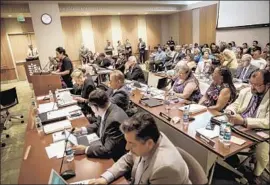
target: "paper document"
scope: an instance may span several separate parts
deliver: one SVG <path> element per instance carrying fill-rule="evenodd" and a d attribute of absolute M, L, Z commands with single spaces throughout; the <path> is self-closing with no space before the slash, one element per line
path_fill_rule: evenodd
<path fill-rule="evenodd" d="M 91 180 L 89 179 L 87 180 L 79 181 L 71 183 L 69 184 L 78 184 L 76 185 L 81 184 L 89 184 L 87 183 Z"/>
<path fill-rule="evenodd" d="M 233 136 L 231 136 L 231 142 L 232 142 L 238 145 L 243 145 L 246 141 L 237 137 Z"/>
<path fill-rule="evenodd" d="M 54 110 L 58 110 L 57 104 L 53 102 L 49 102 L 51 103 L 40 104 L 38 110 L 39 114 Z"/>
<path fill-rule="evenodd" d="M 66 112 L 62 110 L 58 110 L 54 111 L 51 111 L 47 112 L 47 119 L 50 119 L 48 120 L 62 117 L 68 116 L 68 112 Z"/>
<path fill-rule="evenodd" d="M 214 130 L 207 130 L 206 128 L 202 128 L 195 130 L 198 132 L 202 135 L 206 137 L 211 139 L 216 137 L 220 135 L 219 134 L 220 129 L 218 125 L 215 125 Z"/>
<path fill-rule="evenodd" d="M 86 136 L 88 140 L 89 144 L 90 143 L 94 141 L 99 140 L 99 137 L 95 134 L 97 133 L 93 133 L 91 134 L 90 134 Z"/>
<path fill-rule="evenodd" d="M 38 95 L 37 100 L 44 100 L 45 98 L 49 98 L 49 95 L 44 95 L 46 96 L 39 96 Z"/>
<path fill-rule="evenodd" d="M 65 145 L 65 141 L 58 141 L 60 142 L 53 143 L 49 146 L 45 148 L 46 151 L 49 159 L 53 158 L 54 157 L 63 156 Z"/>
<path fill-rule="evenodd" d="M 69 106 L 61 109 L 61 111 L 68 112 L 68 113 L 77 111 L 78 110 L 82 110 L 80 109 L 82 108 L 77 105 L 71 105 L 73 106 Z"/>
<path fill-rule="evenodd" d="M 65 138 L 65 133 L 62 131 L 58 131 L 60 132 L 56 132 L 52 134 L 53 140 L 53 142 L 57 142 L 60 141 L 65 140 L 66 136 Z"/>
<path fill-rule="evenodd" d="M 207 109 L 207 107 L 202 105 L 196 104 L 189 104 L 191 105 L 187 105 L 179 108 L 179 110 L 184 111 L 186 107 L 188 108 L 190 113 L 193 114 L 203 111 Z"/>
<path fill-rule="evenodd" d="M 44 133 L 47 134 L 48 134 L 60 131 L 66 129 L 68 129 L 72 127 L 71 122 L 68 120 L 64 120 L 62 121 L 61 121 L 45 125 L 44 128 Z"/>

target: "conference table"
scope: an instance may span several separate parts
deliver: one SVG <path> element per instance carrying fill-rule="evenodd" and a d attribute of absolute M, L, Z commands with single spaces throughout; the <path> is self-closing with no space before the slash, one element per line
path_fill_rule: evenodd
<path fill-rule="evenodd" d="M 43 132 L 39 134 L 35 126 L 34 117 L 34 110 L 30 107 L 28 124 L 26 130 L 25 136 L 24 151 L 24 158 L 21 165 L 19 179 L 17 184 L 48 184 L 51 170 L 52 169 L 59 172 L 60 167 L 62 159 L 53 158 L 49 159 L 46 152 L 45 147 L 46 147 L 53 143 L 52 134 L 47 135 Z M 76 172 L 76 176 L 66 181 L 70 183 L 93 178 L 97 178 L 107 169 L 114 163 L 112 159 L 98 159 L 88 158 L 84 155 L 77 155 L 79 156 L 74 156 L 74 160 L 71 162 L 64 162 L 62 172 L 68 169 L 72 169 Z M 75 119 L 71 121 L 73 127 L 81 127 L 89 124 L 87 119 L 84 117 L 80 117 L 82 118 Z M 124 178 L 120 178 L 113 183 L 118 184 L 126 184 L 127 182 Z M 50 102 L 42 100 L 38 102 L 41 104 Z"/>

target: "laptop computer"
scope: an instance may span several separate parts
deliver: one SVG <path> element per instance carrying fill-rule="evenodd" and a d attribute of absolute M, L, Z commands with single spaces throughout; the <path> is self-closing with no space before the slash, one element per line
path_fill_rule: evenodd
<path fill-rule="evenodd" d="M 48 184 L 59 184 L 57 185 L 62 184 L 64 185 L 70 184 L 68 183 L 53 169 L 52 168 L 50 175 Z M 87 180 L 79 181 L 72 183 L 70 183 L 71 184 L 88 184 L 88 183 L 90 179 Z"/>

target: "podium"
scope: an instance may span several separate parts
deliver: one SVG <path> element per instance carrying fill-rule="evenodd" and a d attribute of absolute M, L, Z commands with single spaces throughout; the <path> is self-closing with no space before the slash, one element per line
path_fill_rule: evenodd
<path fill-rule="evenodd" d="M 32 83 L 32 76 L 36 70 L 37 72 L 41 67 L 39 59 L 35 60 L 26 60 L 28 61 L 24 62 L 24 66 L 28 82 L 31 83 Z"/>
<path fill-rule="evenodd" d="M 46 74 L 41 73 L 37 74 L 35 72 L 35 74 L 31 76 L 33 88 L 35 95 L 36 96 L 38 96 L 47 95 L 51 89 L 52 93 L 53 92 L 57 89 L 62 89 L 62 87 L 60 75 L 56 75 Z"/>

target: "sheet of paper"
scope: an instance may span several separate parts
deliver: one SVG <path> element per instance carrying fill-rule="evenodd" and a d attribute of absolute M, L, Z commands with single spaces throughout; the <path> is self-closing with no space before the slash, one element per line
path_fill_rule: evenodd
<path fill-rule="evenodd" d="M 49 111 L 47 114 L 47 118 L 50 119 L 58 118 L 68 116 L 68 112 L 66 112 L 62 110 L 58 110 L 54 111 Z"/>
<path fill-rule="evenodd" d="M 187 105 L 179 108 L 179 110 L 184 111 L 185 107 L 188 107 L 189 109 L 189 111 L 191 114 L 196 113 L 203 111 L 207 109 L 205 106 L 197 104 L 189 104 L 191 105 Z"/>
<path fill-rule="evenodd" d="M 61 141 L 65 139 L 65 133 L 62 131 L 60 131 L 52 134 L 53 140 L 53 142 L 56 142 Z"/>
<path fill-rule="evenodd" d="M 78 144 L 78 142 L 76 136 L 75 137 L 72 133 L 71 135 L 70 132 L 66 130 L 65 133 L 66 133 L 66 137 L 68 137 L 68 142 L 69 140 L 72 144 L 77 146 Z"/>
<path fill-rule="evenodd" d="M 44 133 L 48 134 L 60 131 L 66 129 L 68 129 L 72 127 L 71 122 L 68 120 L 65 120 L 61 121 L 45 125 L 44 128 Z"/>
<path fill-rule="evenodd" d="M 58 110 L 57 104 L 53 102 L 49 102 L 49 103 L 40 104 L 38 109 L 39 113 L 39 114 L 54 110 Z"/>
<path fill-rule="evenodd" d="M 49 159 L 50 159 L 56 156 L 56 155 L 52 147 L 50 146 L 46 147 L 45 148 L 45 149 Z"/>
<path fill-rule="evenodd" d="M 65 145 L 65 141 L 58 141 L 60 142 L 53 143 L 49 146 L 52 147 L 53 152 L 54 150 L 54 155 L 58 158 L 62 158 L 64 153 Z"/>
<path fill-rule="evenodd" d="M 94 141 L 99 140 L 99 137 L 95 134 L 97 133 L 93 133 L 91 134 L 90 134 L 86 136 L 88 140 L 89 144 L 90 143 Z"/>
<path fill-rule="evenodd" d="M 233 136 L 231 136 L 231 142 L 232 142 L 238 145 L 243 145 L 246 141 L 237 137 Z"/>
<path fill-rule="evenodd" d="M 38 95 L 37 100 L 43 100 L 48 97 L 50 96 L 46 95 L 44 96 L 39 96 Z"/>
<path fill-rule="evenodd" d="M 217 125 L 215 125 L 214 130 L 207 130 L 206 128 L 202 128 L 195 130 L 197 131 L 204 136 L 211 139 L 216 137 L 219 136 L 219 126 Z"/>
<path fill-rule="evenodd" d="M 70 113 L 68 112 L 73 112 L 78 110 L 82 110 L 80 109 L 82 108 L 77 105 L 71 105 L 73 106 L 69 106 L 61 109 L 61 111 L 67 112 Z"/>

